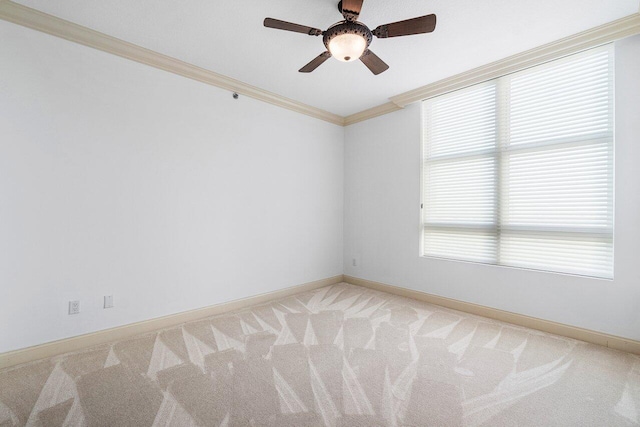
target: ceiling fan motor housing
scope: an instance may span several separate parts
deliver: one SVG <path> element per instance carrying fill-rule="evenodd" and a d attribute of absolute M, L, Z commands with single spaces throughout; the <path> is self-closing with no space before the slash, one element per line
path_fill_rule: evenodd
<path fill-rule="evenodd" d="M 369 49 L 373 36 L 384 39 L 394 37 L 429 33 L 435 30 L 436 22 L 436 15 L 432 14 L 381 25 L 372 30 L 358 20 L 364 0 L 341 0 L 338 4 L 338 9 L 345 20 L 338 22 L 325 31 L 321 29 L 293 23 L 272 18 L 265 18 L 263 23 L 265 27 L 294 32 L 315 36 L 323 35 L 323 42 L 327 50 L 316 57 L 298 71 L 302 73 L 309 73 L 313 71 L 331 57 L 342 62 L 353 62 L 359 59 L 375 76 L 387 70 L 389 66 L 373 52 Z"/>
<path fill-rule="evenodd" d="M 366 25 L 356 21 L 345 21 L 347 20 L 336 23 L 323 33 L 323 41 L 326 48 L 329 49 L 329 44 L 335 37 L 346 34 L 353 34 L 361 36 L 366 42 L 367 49 L 372 40 L 372 33 Z M 349 60 L 351 58 L 344 58 L 345 60 Z"/>

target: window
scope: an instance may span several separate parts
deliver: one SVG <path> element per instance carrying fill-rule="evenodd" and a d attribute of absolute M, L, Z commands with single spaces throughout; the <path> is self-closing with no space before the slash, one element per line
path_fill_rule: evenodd
<path fill-rule="evenodd" d="M 613 50 L 610 44 L 451 93 L 423 101 L 422 255 L 606 278 L 613 278 Z"/>

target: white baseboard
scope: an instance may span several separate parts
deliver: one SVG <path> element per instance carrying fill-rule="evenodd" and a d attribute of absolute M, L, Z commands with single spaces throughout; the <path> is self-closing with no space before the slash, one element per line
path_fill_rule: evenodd
<path fill-rule="evenodd" d="M 120 340 L 156 330 L 168 328 L 192 321 L 264 303 L 273 300 L 335 284 L 343 281 L 343 275 L 336 276 L 283 289 L 198 309 L 161 317 L 82 335 L 51 342 L 3 353 L 0 354 L 0 369 L 83 349 L 89 347 Z"/>
<path fill-rule="evenodd" d="M 559 323 L 510 312 L 475 304 L 430 294 L 418 291 L 350 276 L 344 275 L 345 282 L 396 295 L 414 299 L 460 311 L 542 331 L 612 348 L 640 355 L 640 341 L 625 338 Z"/>
<path fill-rule="evenodd" d="M 350 276 L 339 275 L 328 278 L 258 295 L 198 309 L 157 318 L 34 346 L 0 354 L 0 369 L 83 349 L 89 347 L 120 340 L 161 329 L 168 328 L 199 319 L 241 309 L 299 293 L 316 289 L 344 281 L 348 283 L 445 307 L 510 323 L 607 347 L 640 355 L 640 342 L 599 332 L 501 310 L 386 284 Z"/>

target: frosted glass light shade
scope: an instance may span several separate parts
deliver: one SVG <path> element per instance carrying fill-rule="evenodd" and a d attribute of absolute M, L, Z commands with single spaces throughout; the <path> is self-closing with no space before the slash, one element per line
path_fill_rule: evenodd
<path fill-rule="evenodd" d="M 334 37 L 329 43 L 328 48 L 333 57 L 343 62 L 351 62 L 360 58 L 367 47 L 367 43 L 364 37 L 360 35 L 346 33 L 348 34 L 341 34 Z"/>

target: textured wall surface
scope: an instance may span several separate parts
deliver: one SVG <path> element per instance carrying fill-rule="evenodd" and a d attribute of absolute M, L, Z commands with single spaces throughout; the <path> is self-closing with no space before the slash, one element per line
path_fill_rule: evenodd
<path fill-rule="evenodd" d="M 2 21 L 0 27 L 0 211 L 0 352 L 232 300 L 342 274 L 343 128 L 244 97 L 234 100 L 228 92 Z M 80 299 L 81 314 L 68 316 L 67 302 Z M 115 308 L 102 310 L 103 295 L 113 295 Z"/>
<path fill-rule="evenodd" d="M 420 257 L 420 213 L 421 113 L 419 104 L 413 104 L 404 110 L 347 127 L 345 138 L 345 274 L 443 296 L 633 339 L 640 340 L 640 269 L 638 265 L 640 250 L 640 171 L 637 166 L 640 159 L 640 78 L 640 35 L 619 41 L 615 45 L 616 124 L 615 147 L 615 264 L 613 281 L 438 259 Z M 352 258 L 358 258 L 357 266 L 353 266 Z"/>

